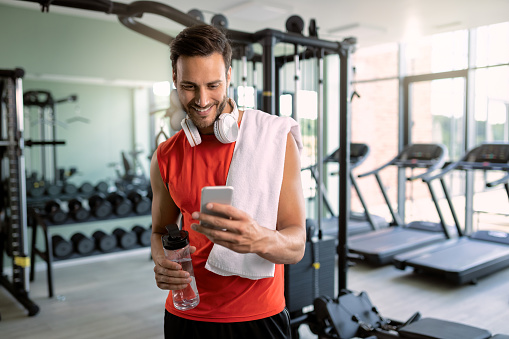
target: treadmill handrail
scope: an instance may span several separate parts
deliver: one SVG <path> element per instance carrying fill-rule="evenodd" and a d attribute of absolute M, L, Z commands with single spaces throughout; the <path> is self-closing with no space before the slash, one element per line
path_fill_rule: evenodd
<path fill-rule="evenodd" d="M 413 180 L 422 179 L 423 181 L 427 181 L 426 178 L 431 176 L 432 173 L 441 168 L 442 168 L 445 163 L 445 157 L 438 162 L 434 165 L 428 168 L 428 170 L 418 175 L 406 178 L 408 179 L 407 180 L 411 181 Z"/>
<path fill-rule="evenodd" d="M 509 173 L 506 174 L 506 175 L 501 178 L 498 179 L 494 181 L 486 183 L 486 186 L 489 187 L 494 187 L 499 185 L 505 183 L 509 182 Z"/>
<path fill-rule="evenodd" d="M 387 167 L 393 164 L 397 159 L 397 157 L 395 157 L 388 162 L 377 168 L 371 171 L 357 175 L 358 178 L 360 178 L 375 174 L 379 172 L 386 167 Z"/>
<path fill-rule="evenodd" d="M 444 176 L 446 174 L 459 166 L 460 161 L 456 162 L 454 162 L 445 167 L 443 170 L 433 176 L 422 177 L 423 181 L 429 182 L 438 178 L 440 178 Z"/>
<path fill-rule="evenodd" d="M 465 154 L 461 159 L 456 162 L 454 162 L 449 165 L 436 175 L 422 178 L 425 181 L 431 181 L 436 179 L 442 177 L 449 172 L 455 169 L 463 170 L 488 169 L 485 167 L 495 167 L 496 170 L 507 171 L 509 172 L 509 163 L 495 163 L 487 161 L 481 161 L 483 162 L 475 161 L 468 161 L 469 158 L 478 151 L 481 147 L 489 145 L 501 145 L 499 144 L 484 143 L 472 149 Z"/>
<path fill-rule="evenodd" d="M 427 169 L 425 172 L 415 176 L 409 177 L 406 179 L 409 180 L 409 181 L 419 179 L 423 179 L 423 181 L 425 181 L 424 178 L 425 178 L 431 175 L 431 173 L 432 173 L 438 169 L 442 168 L 445 163 L 445 156 L 443 157 L 441 157 L 439 161 Z"/>
<path fill-rule="evenodd" d="M 416 159 L 414 163 L 409 163 L 413 160 L 401 160 L 400 158 L 401 154 L 405 153 L 408 149 L 414 146 L 420 144 L 410 144 L 401 151 L 392 159 L 388 162 L 381 166 L 369 172 L 357 175 L 359 178 L 371 175 L 376 173 L 380 171 L 386 167 L 393 165 L 400 167 L 419 167 L 428 168 L 425 172 L 414 177 L 407 178 L 407 180 L 414 180 L 428 175 L 435 170 L 440 168 L 444 165 L 447 154 L 447 149 L 444 145 L 440 144 L 433 144 L 433 146 L 437 146 L 442 150 L 441 154 L 437 158 L 438 160 L 431 165 L 432 166 L 427 167 L 427 163 L 420 162 Z M 408 161 L 408 165 L 414 165 L 412 166 L 404 166 Z"/>

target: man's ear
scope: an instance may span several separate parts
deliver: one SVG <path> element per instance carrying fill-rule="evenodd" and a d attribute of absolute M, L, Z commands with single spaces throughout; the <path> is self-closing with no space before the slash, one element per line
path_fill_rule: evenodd
<path fill-rule="evenodd" d="M 176 72 L 174 69 L 172 72 L 172 78 L 175 89 L 176 87 L 177 81 L 177 77 Z"/>
<path fill-rule="evenodd" d="M 232 70 L 231 66 L 230 66 L 226 75 L 226 78 L 227 86 L 225 87 L 229 88 L 231 80 L 231 74 Z"/>

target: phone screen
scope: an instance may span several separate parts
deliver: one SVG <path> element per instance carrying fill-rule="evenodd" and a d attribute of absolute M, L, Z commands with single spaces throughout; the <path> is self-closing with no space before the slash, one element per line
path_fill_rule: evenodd
<path fill-rule="evenodd" d="M 233 196 L 233 186 L 206 186 L 202 188 L 201 195 L 201 203 L 200 212 L 216 216 L 224 216 L 220 214 L 210 211 L 205 207 L 209 203 L 215 203 L 226 204 L 231 205 Z"/>

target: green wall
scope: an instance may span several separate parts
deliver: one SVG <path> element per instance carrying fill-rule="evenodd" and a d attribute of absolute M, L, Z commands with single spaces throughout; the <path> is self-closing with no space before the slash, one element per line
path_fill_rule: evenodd
<path fill-rule="evenodd" d="M 102 86 L 83 84 L 70 84 L 27 80 L 23 82 L 24 92 L 28 91 L 45 90 L 51 92 L 55 100 L 67 97 L 73 94 L 78 95 L 78 101 L 74 103 L 63 103 L 55 106 L 55 112 L 57 121 L 56 130 L 56 138 L 67 143 L 63 146 L 57 146 L 57 164 L 59 168 L 68 169 L 75 166 L 79 172 L 70 178 L 71 183 L 78 184 L 84 181 L 94 182 L 114 177 L 114 169 L 110 164 L 122 162 L 120 151 L 129 152 L 133 147 L 132 88 Z M 50 126 L 40 123 L 40 109 L 36 107 L 25 108 L 25 122 L 27 138 L 39 140 L 41 127 L 46 129 L 46 135 L 51 135 Z M 41 173 L 41 147 L 34 146 L 27 148 L 26 156 L 27 170 Z M 78 116 L 88 119 L 88 123 L 70 120 Z M 52 153 L 52 147 L 47 147 L 45 152 Z M 46 163 L 46 167 L 52 167 L 52 163 Z M 52 173 L 51 168 L 46 173 Z"/>
<path fill-rule="evenodd" d="M 150 91 L 152 82 L 169 80 L 171 72 L 168 46 L 132 31 L 120 24 L 116 19 L 109 21 L 51 13 L 41 13 L 38 3 L 32 3 L 33 8 L 29 9 L 0 4 L 0 69 L 24 68 L 26 74 L 23 80 L 23 91 L 36 90 L 49 91 L 56 100 L 75 94 L 79 97 L 77 103 L 65 103 L 56 105 L 57 139 L 66 141 L 66 145 L 57 147 L 58 166 L 67 169 L 75 166 L 79 172 L 69 180 L 78 185 L 84 181 L 96 181 L 116 178 L 112 163 L 121 163 L 121 151 L 141 150 L 140 159 L 147 170 L 153 142 L 150 138 Z M 141 217 L 72 225 L 51 228 L 51 234 L 59 233 L 67 237 L 79 230 L 90 236 L 97 229 L 108 231 L 119 226 L 129 229 L 137 222 L 146 227 L 150 222 L 150 217 Z M 40 123 L 37 107 L 25 108 L 26 139 L 40 139 Z M 27 170 L 41 172 L 41 156 L 40 147 L 26 148 Z M 87 119 L 89 123 L 67 122 L 77 114 Z M 5 266 L 10 266 L 10 258 L 4 257 Z M 28 238 L 30 244 L 31 231 L 29 227 Z M 43 248 L 40 236 L 38 246 Z"/>
<path fill-rule="evenodd" d="M 169 48 L 163 44 L 128 29 L 116 21 L 108 21 L 40 12 L 38 3 L 33 3 L 33 10 L 0 5 L 0 68 L 22 67 L 29 74 L 48 74 L 102 78 L 108 80 L 127 79 L 131 80 L 160 81 L 168 80 L 170 75 Z"/>

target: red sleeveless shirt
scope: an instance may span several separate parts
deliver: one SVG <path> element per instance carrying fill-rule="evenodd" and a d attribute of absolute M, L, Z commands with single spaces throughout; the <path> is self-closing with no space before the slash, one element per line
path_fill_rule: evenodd
<path fill-rule="evenodd" d="M 284 265 L 276 265 L 274 278 L 269 278 L 254 280 L 233 276 L 220 276 L 205 269 L 205 263 L 214 244 L 203 235 L 190 229 L 190 224 L 198 222 L 191 218 L 191 214 L 200 209 L 200 193 L 203 186 L 225 185 L 234 149 L 235 143 L 223 144 L 216 139 L 214 135 L 201 135 L 202 143 L 194 147 L 190 146 L 182 130 L 160 145 L 157 150 L 157 158 L 163 182 L 167 183 L 169 191 L 174 201 L 181 211 L 183 219 L 183 228 L 189 232 L 190 244 L 198 249 L 192 256 L 194 270 L 200 299 L 200 303 L 196 308 L 186 311 L 175 310 L 170 292 L 165 305 L 168 312 L 183 318 L 193 320 L 215 322 L 235 322 L 256 320 L 272 316 L 282 311 L 285 307 L 284 290 Z"/>

